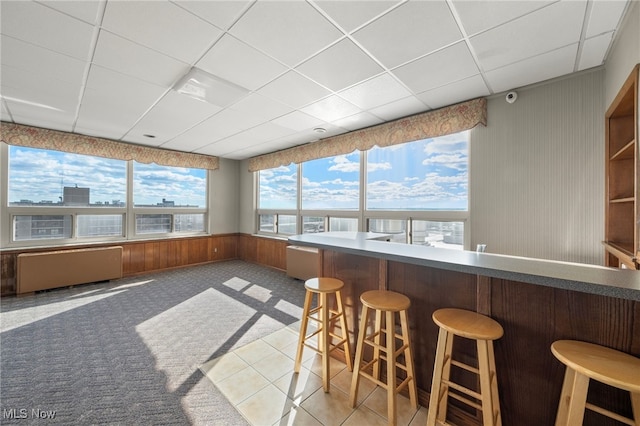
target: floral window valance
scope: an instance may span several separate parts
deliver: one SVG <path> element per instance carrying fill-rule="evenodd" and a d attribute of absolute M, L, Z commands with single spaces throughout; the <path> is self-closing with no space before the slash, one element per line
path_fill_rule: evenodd
<path fill-rule="evenodd" d="M 382 147 L 455 133 L 473 128 L 479 124 L 486 125 L 487 121 L 487 105 L 485 97 L 404 118 L 364 129 L 336 136 L 319 141 L 255 157 L 249 159 L 249 171 L 252 172 L 321 158 L 350 153 L 356 150 L 364 151 L 370 149 L 374 146 Z"/>
<path fill-rule="evenodd" d="M 124 160 L 134 160 L 141 163 L 154 163 L 165 166 L 183 167 L 216 170 L 219 166 L 219 158 L 212 156 L 174 151 L 136 145 L 82 135 L 10 123 L 2 122 L 0 126 L 0 141 L 13 145 L 53 150 Z"/>

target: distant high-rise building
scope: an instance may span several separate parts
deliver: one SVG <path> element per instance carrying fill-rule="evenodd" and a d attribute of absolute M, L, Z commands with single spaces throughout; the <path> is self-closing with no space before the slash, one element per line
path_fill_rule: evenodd
<path fill-rule="evenodd" d="M 90 188 L 81 188 L 77 187 L 63 187 L 63 205 L 72 206 L 89 206 L 90 194 Z"/>

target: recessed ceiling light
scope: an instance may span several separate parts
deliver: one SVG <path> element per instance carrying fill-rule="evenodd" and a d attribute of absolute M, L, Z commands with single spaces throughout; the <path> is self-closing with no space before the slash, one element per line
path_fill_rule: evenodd
<path fill-rule="evenodd" d="M 314 132 L 319 133 L 325 133 L 327 129 L 319 127 L 318 128 L 314 128 Z"/>
<path fill-rule="evenodd" d="M 229 106 L 248 94 L 249 90 L 194 67 L 192 67 L 190 71 L 181 79 L 176 84 L 173 89 L 179 93 L 184 94 L 198 100 L 222 107 Z"/>

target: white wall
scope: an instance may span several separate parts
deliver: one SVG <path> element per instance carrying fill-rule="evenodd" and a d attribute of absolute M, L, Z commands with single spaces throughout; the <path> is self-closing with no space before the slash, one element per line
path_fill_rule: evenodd
<path fill-rule="evenodd" d="M 254 189 L 255 183 L 254 173 L 248 172 L 248 161 L 246 160 L 240 162 L 239 170 L 240 186 L 239 215 L 239 228 L 238 232 L 252 234 L 255 232 L 255 217 L 256 201 Z"/>
<path fill-rule="evenodd" d="M 615 97 L 634 66 L 640 62 L 640 2 L 634 1 L 630 3 L 630 8 L 625 16 L 621 30 L 616 34 L 614 44 L 608 55 L 605 67 L 605 83 L 606 99 L 605 104 L 607 109 Z"/>
<path fill-rule="evenodd" d="M 210 198 L 209 204 L 210 224 L 210 232 L 213 234 L 238 233 L 239 223 L 238 213 L 240 192 L 239 161 L 221 158 L 219 160 L 219 169 L 209 173 L 210 177 L 210 188 L 209 192 Z"/>
<path fill-rule="evenodd" d="M 547 83 L 518 90 L 518 99 L 513 105 L 506 102 L 503 95 L 488 99 L 488 126 L 473 129 L 470 147 L 470 184 L 471 248 L 480 243 L 487 244 L 487 252 L 587 263 L 602 264 L 604 260 L 601 243 L 604 235 L 604 72 L 602 68 Z"/>

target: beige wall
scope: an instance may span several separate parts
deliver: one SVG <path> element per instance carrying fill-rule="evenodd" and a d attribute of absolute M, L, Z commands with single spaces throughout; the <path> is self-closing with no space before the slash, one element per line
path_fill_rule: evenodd
<path fill-rule="evenodd" d="M 599 68 L 548 83 L 518 90 L 519 95 L 516 103 L 508 104 L 502 95 L 488 99 L 488 127 L 479 127 L 472 132 L 470 155 L 470 186 L 471 246 L 481 243 L 487 244 L 487 252 L 567 261 L 600 264 L 604 261 L 601 244 L 604 234 L 604 104 L 603 70 Z"/>
<path fill-rule="evenodd" d="M 248 171 L 248 161 L 246 160 L 240 162 L 240 168 L 239 172 L 240 178 L 240 189 L 239 212 L 239 219 L 240 223 L 238 232 L 251 234 L 255 232 L 255 213 L 256 203 L 254 193 L 254 174 Z"/>
<path fill-rule="evenodd" d="M 210 230 L 212 234 L 221 234 L 238 232 L 239 222 L 238 214 L 240 189 L 239 161 L 220 158 L 219 169 L 210 173 L 210 197 L 209 202 L 210 210 Z"/>

